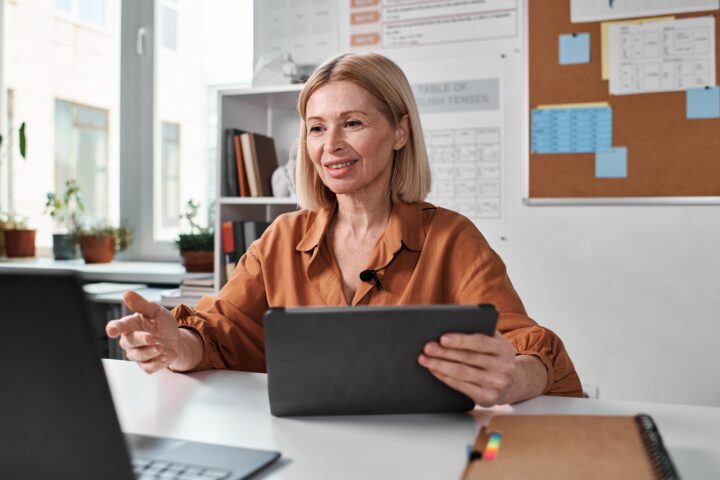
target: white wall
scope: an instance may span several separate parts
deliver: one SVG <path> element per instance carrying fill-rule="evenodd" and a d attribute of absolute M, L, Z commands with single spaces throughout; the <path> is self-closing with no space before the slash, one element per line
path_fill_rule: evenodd
<path fill-rule="evenodd" d="M 720 228 L 720 206 L 694 206 L 530 207 L 522 205 L 520 184 L 511 182 L 507 240 L 492 242 L 506 262 L 512 279 L 532 317 L 561 335 L 574 361 L 583 383 L 599 385 L 601 398 L 687 403 L 720 406 L 720 359 L 716 348 L 720 334 L 720 255 L 718 251 Z M 510 178 L 519 178 L 516 171 Z"/>
<path fill-rule="evenodd" d="M 439 57 L 505 54 L 503 148 L 504 174 L 503 218 L 499 221 L 482 221 L 477 224 L 507 264 L 509 274 L 531 317 L 560 334 L 584 384 L 598 385 L 600 398 L 683 403 L 720 406 L 720 357 L 713 348 L 720 340 L 720 206 L 524 206 L 528 135 L 525 44 L 527 0 L 518 0 L 518 17 L 523 19 L 518 38 L 461 44 L 455 43 L 422 48 L 390 49 L 381 52 L 399 61 Z M 347 39 L 347 26 L 341 22 L 341 39 Z"/>

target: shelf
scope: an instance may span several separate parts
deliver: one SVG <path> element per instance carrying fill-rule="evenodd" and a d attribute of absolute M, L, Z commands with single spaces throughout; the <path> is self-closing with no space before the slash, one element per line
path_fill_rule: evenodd
<path fill-rule="evenodd" d="M 270 94 L 285 93 L 300 92 L 304 86 L 304 84 L 289 84 L 285 85 L 280 85 L 256 87 L 246 87 L 222 89 L 218 92 L 223 96 L 240 95 L 259 95 Z"/>
<path fill-rule="evenodd" d="M 221 205 L 288 205 L 293 206 L 297 205 L 297 199 L 293 197 L 220 197 L 217 202 Z"/>

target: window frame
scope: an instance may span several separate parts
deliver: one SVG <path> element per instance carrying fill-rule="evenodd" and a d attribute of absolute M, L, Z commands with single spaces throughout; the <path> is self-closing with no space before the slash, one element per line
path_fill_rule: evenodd
<path fill-rule="evenodd" d="M 122 1 L 121 10 L 120 154 L 120 222 L 132 228 L 134 242 L 120 257 L 127 260 L 154 261 L 179 261 L 180 257 L 173 241 L 155 241 L 153 224 L 154 216 L 154 160 L 155 156 L 154 131 L 156 123 L 156 63 L 157 49 L 155 43 L 157 1 Z"/>

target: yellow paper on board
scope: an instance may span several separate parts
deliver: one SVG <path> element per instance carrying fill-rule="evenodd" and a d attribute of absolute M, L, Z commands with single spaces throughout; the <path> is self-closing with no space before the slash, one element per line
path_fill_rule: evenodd
<path fill-rule="evenodd" d="M 594 108 L 609 107 L 609 102 L 587 102 L 585 103 L 574 103 L 560 104 L 540 105 L 535 108 L 540 109 L 561 109 L 584 108 Z"/>
<path fill-rule="evenodd" d="M 601 23 L 601 74 L 603 80 L 609 80 L 609 64 L 607 43 L 608 41 L 608 25 L 625 24 L 629 24 L 634 23 L 638 24 L 652 22 L 672 20 L 676 17 L 673 16 L 667 16 L 663 17 L 657 17 L 638 19 L 604 22 Z"/>

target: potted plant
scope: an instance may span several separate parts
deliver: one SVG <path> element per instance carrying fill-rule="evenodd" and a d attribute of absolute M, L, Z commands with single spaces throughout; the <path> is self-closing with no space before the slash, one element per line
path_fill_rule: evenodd
<path fill-rule="evenodd" d="M 1 215 L 0 221 L 4 235 L 4 243 L 5 253 L 8 258 L 15 257 L 35 257 L 35 244 L 36 230 L 27 227 L 27 218 L 11 213 Z"/>
<path fill-rule="evenodd" d="M 80 215 L 84 210 L 79 187 L 74 179 L 70 179 L 65 182 L 65 190 L 62 196 L 57 195 L 53 192 L 48 192 L 45 207 L 45 213 L 48 213 L 55 222 L 56 231 L 53 235 L 53 252 L 55 260 L 64 260 L 77 258 L 77 238 L 76 233 L 81 230 Z"/>
<path fill-rule="evenodd" d="M 81 229 L 76 233 L 79 244 L 82 257 L 86 263 L 108 263 L 112 261 L 115 253 L 125 250 L 132 242 L 132 237 L 130 229 L 124 226 L 115 227 L 104 225 L 100 225 L 87 229 Z"/>
<path fill-rule="evenodd" d="M 5 244 L 5 231 L 9 229 L 15 230 L 18 222 L 23 223 L 21 219 L 10 213 L 0 214 L 0 256 L 4 256 L 7 254 Z M 24 121 L 18 129 L 18 149 L 22 158 L 26 159 L 27 146 L 26 129 Z M 3 149 L 5 137 L 0 134 L 0 167 L 10 152 L 9 149 Z M 9 131 L 6 137 L 12 138 L 12 130 Z M 34 256 L 34 238 L 33 241 L 33 252 L 32 256 Z M 29 241 L 29 233 L 24 235 L 27 236 Z"/>
<path fill-rule="evenodd" d="M 186 220 L 190 227 L 190 233 L 181 233 L 176 240 L 176 244 L 179 248 L 182 259 L 187 272 L 212 272 L 214 269 L 214 234 L 211 227 L 201 227 L 196 223 L 195 218 L 198 214 L 199 204 L 190 198 L 186 205 L 185 211 L 179 218 Z"/>

